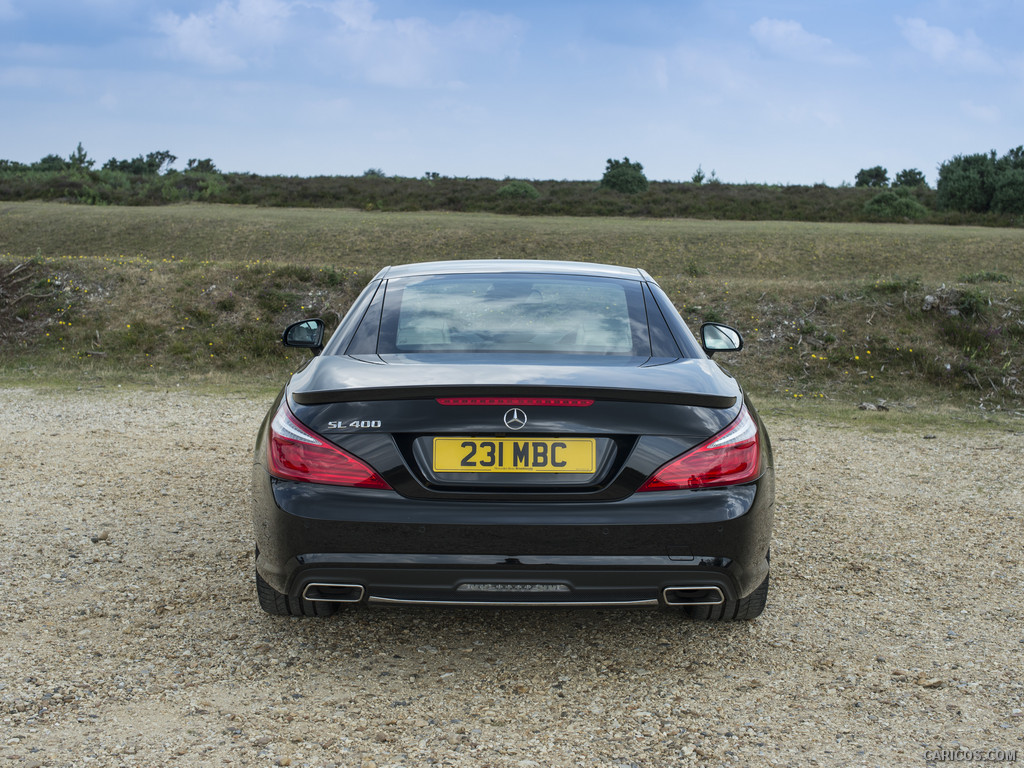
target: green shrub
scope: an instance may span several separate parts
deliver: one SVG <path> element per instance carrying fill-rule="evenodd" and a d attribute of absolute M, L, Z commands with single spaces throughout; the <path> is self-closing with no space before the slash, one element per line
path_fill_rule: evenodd
<path fill-rule="evenodd" d="M 541 193 L 529 182 L 518 180 L 508 182 L 497 191 L 497 195 L 502 198 L 515 199 L 538 199 Z"/>
<path fill-rule="evenodd" d="M 864 206 L 865 212 L 873 218 L 888 221 L 897 221 L 907 219 L 913 220 L 922 218 L 928 215 L 928 209 L 913 197 L 905 187 L 881 192 L 870 199 Z"/>
<path fill-rule="evenodd" d="M 708 270 L 706 266 L 695 258 L 689 258 L 681 266 L 682 273 L 690 277 L 701 277 L 708 274 Z"/>
<path fill-rule="evenodd" d="M 976 317 L 982 314 L 985 308 L 991 304 L 991 299 L 987 294 L 981 291 L 967 289 L 961 292 L 960 300 L 958 303 L 958 308 L 961 313 L 969 317 Z"/>
<path fill-rule="evenodd" d="M 601 181 L 601 187 L 609 189 L 626 194 L 636 194 L 648 191 L 649 183 L 643 171 L 643 166 L 638 162 L 631 162 L 626 156 L 622 161 L 608 159 L 606 169 Z"/>

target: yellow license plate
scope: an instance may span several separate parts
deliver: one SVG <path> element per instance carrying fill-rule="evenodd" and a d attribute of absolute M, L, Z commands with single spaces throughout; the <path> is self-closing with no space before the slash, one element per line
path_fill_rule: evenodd
<path fill-rule="evenodd" d="M 572 473 L 593 473 L 595 469 L 595 440 L 587 438 L 540 439 L 536 438 L 488 438 L 438 437 L 433 440 L 433 468 L 435 472 Z"/>

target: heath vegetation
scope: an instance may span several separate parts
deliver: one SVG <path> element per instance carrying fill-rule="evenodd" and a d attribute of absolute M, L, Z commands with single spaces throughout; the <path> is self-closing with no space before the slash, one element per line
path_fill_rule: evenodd
<path fill-rule="evenodd" d="M 928 185 L 924 174 L 916 168 L 900 170 L 890 184 L 887 168 L 879 166 L 858 171 L 855 185 L 788 185 L 764 183 L 728 183 L 698 166 L 688 181 L 649 181 L 640 162 L 608 158 L 601 181 L 539 180 L 450 177 L 431 170 L 416 178 L 388 175 L 379 167 L 368 168 L 361 176 L 265 176 L 252 173 L 222 172 L 211 159 L 189 158 L 183 170 L 174 169 L 177 157 L 165 149 L 128 159 L 111 158 L 98 168 L 81 144 L 66 158 L 52 153 L 32 164 L 0 159 L 0 200 L 15 201 L 51 200 L 77 204 L 149 206 L 185 202 L 207 202 L 283 207 L 346 208 L 368 211 L 439 211 L 571 216 L 612 216 L 839 222 L 879 221 L 1008 226 L 1024 225 L 1024 146 L 997 157 L 996 153 L 956 156 L 940 166 L 935 190 Z"/>
<path fill-rule="evenodd" d="M 743 353 L 719 356 L 756 392 L 791 398 L 914 405 L 919 400 L 1019 411 L 1024 407 L 1024 231 L 1008 228 L 560 217 L 513 217 L 488 214 L 398 213 L 206 205 L 133 208 L 11 203 L 0 214 L 0 373 L 9 381 L 189 378 L 219 376 L 275 387 L 304 355 L 281 347 L 279 333 L 288 322 L 319 315 L 332 326 L 365 284 L 384 265 L 414 261 L 474 258 L 549 258 L 626 264 L 644 268 L 659 281 L 692 328 L 709 319 L 733 323 L 748 340 Z"/>

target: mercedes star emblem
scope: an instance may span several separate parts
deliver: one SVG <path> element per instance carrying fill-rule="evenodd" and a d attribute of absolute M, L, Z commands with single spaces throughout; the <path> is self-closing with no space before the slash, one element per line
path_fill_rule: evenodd
<path fill-rule="evenodd" d="M 527 424 L 527 417 L 524 411 L 517 408 L 513 408 L 504 413 L 504 423 L 509 429 L 516 430 L 522 429 Z"/>

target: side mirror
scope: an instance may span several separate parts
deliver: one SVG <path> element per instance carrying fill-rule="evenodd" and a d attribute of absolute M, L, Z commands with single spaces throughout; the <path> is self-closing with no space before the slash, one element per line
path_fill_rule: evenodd
<path fill-rule="evenodd" d="M 714 352 L 721 351 L 739 351 L 743 346 L 742 337 L 738 331 L 728 326 L 718 323 L 704 323 L 700 327 L 701 344 L 708 356 L 713 356 Z"/>
<path fill-rule="evenodd" d="M 325 324 L 321 319 L 315 318 L 293 323 L 286 328 L 282 336 L 282 341 L 285 346 L 312 349 L 318 355 L 323 349 L 323 340 L 325 329 Z"/>

